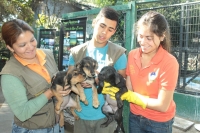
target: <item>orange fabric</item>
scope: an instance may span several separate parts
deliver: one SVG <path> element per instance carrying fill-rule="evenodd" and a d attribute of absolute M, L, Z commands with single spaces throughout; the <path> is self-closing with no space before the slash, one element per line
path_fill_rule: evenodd
<path fill-rule="evenodd" d="M 47 70 L 44 65 L 46 63 L 45 56 L 46 58 L 46 54 L 41 50 L 37 49 L 36 52 L 36 56 L 38 57 L 40 64 L 36 64 L 36 63 L 31 64 L 27 62 L 15 54 L 14 55 L 15 58 L 23 65 L 28 67 L 32 70 L 40 75 L 44 78 L 45 78 L 45 79 L 49 84 L 51 81 L 51 79 L 49 74 Z"/>
<path fill-rule="evenodd" d="M 174 90 L 176 86 L 177 82 L 178 74 L 178 63 L 176 59 L 170 54 L 161 47 L 160 47 L 158 51 L 154 57 L 152 59 L 149 66 L 145 68 L 141 69 L 141 50 L 140 48 L 130 51 L 129 55 L 128 56 L 128 62 L 127 66 L 126 73 L 130 78 L 132 85 L 133 91 L 150 97 L 151 98 L 157 98 L 158 96 L 159 91 L 163 85 L 167 90 Z M 174 101 L 172 101 L 169 108 L 166 112 L 160 112 L 146 108 L 147 109 L 143 109 L 139 106 L 135 104 L 130 104 L 130 108 L 131 112 L 137 115 L 141 115 L 149 119 L 160 122 L 165 122 L 173 118 L 175 115 L 176 106 Z"/>

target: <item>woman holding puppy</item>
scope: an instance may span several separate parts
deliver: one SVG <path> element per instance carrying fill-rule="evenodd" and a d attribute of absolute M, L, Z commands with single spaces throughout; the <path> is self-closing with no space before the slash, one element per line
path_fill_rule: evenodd
<path fill-rule="evenodd" d="M 164 16 L 157 12 L 153 11 L 149 11 L 140 18 L 136 24 L 136 30 L 137 40 L 140 46 L 140 48 L 135 49 L 129 52 L 128 58 L 128 62 L 126 72 L 127 75 L 126 84 L 129 91 L 123 95 L 122 95 L 121 99 L 126 100 L 130 102 L 129 130 L 130 133 L 172 133 L 172 126 L 174 119 L 176 106 L 173 100 L 173 96 L 177 81 L 178 77 L 178 70 L 179 66 L 177 61 L 175 57 L 170 54 L 170 48 L 171 44 L 169 26 Z M 113 92 L 117 92 L 114 89 Z"/>
<path fill-rule="evenodd" d="M 51 79 L 54 74 L 58 71 L 52 52 L 49 50 L 41 50 L 37 49 L 37 42 L 34 36 L 34 32 L 32 28 L 28 24 L 22 20 L 18 19 L 14 19 L 3 24 L 1 32 L 2 32 L 2 37 L 6 44 L 7 48 L 11 51 L 12 55 L 0 73 L 1 77 L 1 85 L 4 97 L 9 106 L 14 114 L 14 121 L 12 127 L 12 133 L 25 133 L 29 132 L 36 133 L 64 133 L 64 128 L 59 127 L 59 124 L 56 123 L 55 115 L 54 106 L 52 99 L 53 94 L 49 88 L 51 84 Z"/>

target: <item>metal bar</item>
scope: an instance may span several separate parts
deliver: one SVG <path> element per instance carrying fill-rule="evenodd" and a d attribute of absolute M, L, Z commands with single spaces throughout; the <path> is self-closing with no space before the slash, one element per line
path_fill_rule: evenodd
<path fill-rule="evenodd" d="M 86 17 L 88 15 L 94 15 L 99 13 L 100 9 L 101 8 L 97 8 L 93 9 L 84 11 L 80 11 L 71 13 L 64 14 L 62 15 L 62 19 L 68 19 L 73 18 Z M 125 4 L 127 5 L 121 5 L 111 6 L 112 8 L 118 11 L 126 10 L 130 10 L 131 6 L 130 4 Z"/>
<path fill-rule="evenodd" d="M 180 18 L 180 27 L 179 42 L 179 47 L 182 48 L 183 47 L 182 43 L 183 45 L 183 19 L 184 13 L 183 15 L 184 11 L 183 13 L 184 9 L 184 7 L 185 6 L 181 5 Z M 180 88 L 180 79 L 181 75 L 182 63 L 182 49 L 179 49 L 179 60 L 178 58 L 179 66 L 179 71 L 178 84 L 178 88 Z"/>
<path fill-rule="evenodd" d="M 196 73 L 191 79 L 186 82 L 187 85 L 200 74 L 200 71 Z"/>
<path fill-rule="evenodd" d="M 193 95 L 198 96 L 200 96 L 200 92 L 187 91 L 182 89 L 176 89 L 175 91 L 180 93 Z"/>
<path fill-rule="evenodd" d="M 156 7 L 153 7 L 154 10 L 163 8 L 167 8 L 179 6 L 186 5 L 199 4 L 200 2 L 200 1 L 196 2 L 184 3 L 179 4 L 169 5 Z M 138 11 L 148 10 L 152 10 L 152 6 L 151 8 L 145 8 L 137 10 Z"/>
<path fill-rule="evenodd" d="M 143 3 L 147 4 L 146 3 L 159 2 L 164 0 L 136 0 L 136 3 L 139 4 L 145 4 Z"/>
<path fill-rule="evenodd" d="M 135 31 L 135 27 L 134 24 L 136 23 L 137 19 L 137 13 L 136 4 L 134 1 L 132 4 L 132 19 L 133 17 L 132 22 L 132 27 L 133 31 Z M 131 49 L 136 48 L 136 37 L 134 33 L 136 32 L 132 32 L 131 46 Z"/>

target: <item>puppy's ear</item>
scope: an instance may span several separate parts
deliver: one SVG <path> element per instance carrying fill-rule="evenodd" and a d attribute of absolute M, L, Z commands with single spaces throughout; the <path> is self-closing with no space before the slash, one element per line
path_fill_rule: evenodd
<path fill-rule="evenodd" d="M 54 78 L 57 76 L 54 75 L 51 79 L 51 84 L 53 84 Z"/>
<path fill-rule="evenodd" d="M 120 81 L 119 75 L 116 71 L 115 73 L 115 82 L 117 85 Z"/>
<path fill-rule="evenodd" d="M 101 94 L 104 86 L 104 82 L 103 81 L 99 81 L 98 85 L 99 83 L 97 91 L 99 95 L 100 94 Z"/>
<path fill-rule="evenodd" d="M 82 68 L 81 67 L 81 63 L 79 63 L 81 62 L 77 63 L 75 67 L 78 69 Z"/>
<path fill-rule="evenodd" d="M 69 72 L 68 74 L 67 72 L 66 79 L 69 85 L 70 83 L 71 78 L 72 80 L 72 74 Z"/>

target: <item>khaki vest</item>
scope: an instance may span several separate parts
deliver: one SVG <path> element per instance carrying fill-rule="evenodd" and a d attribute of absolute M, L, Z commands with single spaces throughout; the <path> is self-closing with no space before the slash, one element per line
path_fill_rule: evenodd
<path fill-rule="evenodd" d="M 106 57 L 106 66 L 114 66 L 115 63 L 122 54 L 125 53 L 126 49 L 118 45 L 111 43 L 113 42 L 108 42 L 108 49 Z M 75 63 L 76 63 L 80 62 L 82 58 L 86 56 L 87 46 L 88 48 L 89 41 L 85 43 L 72 48 L 71 51 L 71 53 L 74 59 Z"/>
<path fill-rule="evenodd" d="M 26 95 L 29 100 L 36 97 L 37 96 L 42 93 L 46 90 L 50 88 L 50 84 L 40 75 L 31 70 L 26 66 L 24 66 L 19 62 L 12 56 L 1 71 L 0 75 L 5 74 L 9 74 L 14 76 L 20 79 L 27 91 Z M 54 105 L 52 100 L 50 100 L 44 106 L 29 119 L 23 122 L 18 119 L 18 118 L 14 116 L 14 123 L 21 127 L 23 127 L 29 129 L 39 129 L 44 128 L 51 127 L 55 125 L 55 116 Z M 45 52 L 46 56 L 46 62 L 44 66 L 45 66 L 49 73 L 51 78 L 58 70 L 52 52 L 49 50 L 42 50 Z"/>

